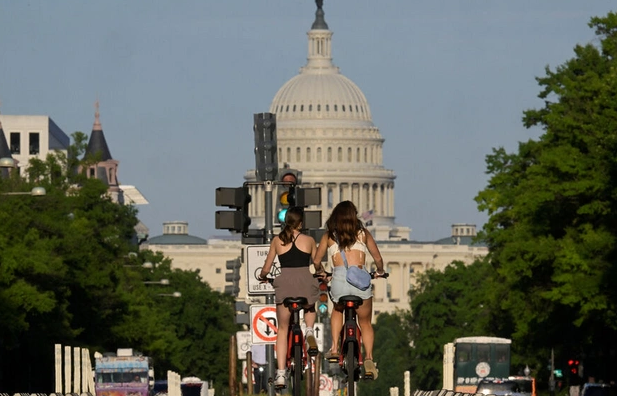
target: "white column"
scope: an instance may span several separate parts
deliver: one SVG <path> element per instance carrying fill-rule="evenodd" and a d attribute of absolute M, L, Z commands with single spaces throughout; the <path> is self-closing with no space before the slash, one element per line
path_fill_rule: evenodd
<path fill-rule="evenodd" d="M 55 344 L 55 393 L 63 393 L 62 380 L 62 348 L 61 344 Z"/>
<path fill-rule="evenodd" d="M 392 184 L 390 184 L 390 213 L 391 211 L 390 216 L 394 216 L 395 204 L 394 199 L 394 185 Z"/>
<path fill-rule="evenodd" d="M 93 376 L 92 375 L 93 371 L 90 359 L 89 352 L 88 348 L 82 348 L 82 376 L 81 374 L 82 380 L 82 391 L 92 393 L 90 394 L 95 394 L 94 383 Z"/>
<path fill-rule="evenodd" d="M 342 201 L 341 196 L 340 185 L 339 183 L 335 183 L 333 189 L 333 193 L 334 205 L 335 205 Z"/>
<path fill-rule="evenodd" d="M 74 370 L 73 387 L 73 393 L 81 394 L 81 351 L 79 347 L 73 347 L 73 366 Z"/>
<path fill-rule="evenodd" d="M 64 372 L 65 376 L 64 381 L 65 379 L 64 387 L 65 393 L 72 393 L 73 391 L 71 385 L 71 346 L 64 346 Z"/>

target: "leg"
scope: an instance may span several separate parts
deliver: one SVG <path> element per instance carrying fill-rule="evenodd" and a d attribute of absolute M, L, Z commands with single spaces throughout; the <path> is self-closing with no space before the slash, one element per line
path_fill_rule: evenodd
<path fill-rule="evenodd" d="M 313 328 L 316 320 L 316 312 L 314 308 L 315 306 L 313 305 L 311 306 L 304 307 L 304 320 L 307 328 Z"/>
<path fill-rule="evenodd" d="M 282 304 L 277 304 L 276 308 L 278 324 L 278 329 L 276 343 L 277 363 L 277 367 L 280 371 L 286 369 L 288 330 L 291 314 L 287 308 Z"/>
<path fill-rule="evenodd" d="M 335 304 L 331 316 L 331 324 L 332 344 L 331 351 L 338 354 L 339 344 L 339 339 L 343 324 L 343 307 L 339 304 Z"/>
<path fill-rule="evenodd" d="M 356 310 L 359 325 L 362 335 L 362 343 L 364 346 L 365 353 L 364 366 L 364 378 L 375 380 L 378 376 L 378 371 L 374 362 L 372 354 L 374 343 L 374 331 L 371 323 L 372 317 L 372 298 L 363 300 L 363 304 Z"/>
<path fill-rule="evenodd" d="M 362 342 L 364 346 L 366 360 L 373 360 L 372 351 L 373 353 L 374 337 L 374 333 L 371 322 L 372 320 L 372 298 L 363 301 L 363 303 L 356 311 L 358 319 L 359 326 L 361 330 L 362 338 Z"/>
<path fill-rule="evenodd" d="M 307 353 L 311 356 L 316 356 L 319 352 L 319 351 L 316 339 L 314 335 L 314 331 L 313 327 L 316 319 L 315 304 L 304 307 L 304 319 L 306 326 L 305 339 L 307 346 Z"/>

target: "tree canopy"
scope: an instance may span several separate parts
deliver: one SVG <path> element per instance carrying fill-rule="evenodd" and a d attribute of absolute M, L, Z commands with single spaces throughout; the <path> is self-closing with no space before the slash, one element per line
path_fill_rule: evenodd
<path fill-rule="evenodd" d="M 53 390 L 54 344 L 89 348 L 90 352 L 114 352 L 119 348 L 133 348 L 153 358 L 158 379 L 165 378 L 167 369 L 209 380 L 223 393 L 227 385 L 228 339 L 235 331 L 233 298 L 214 291 L 201 278 L 198 272 L 172 269 L 170 260 L 157 253 L 146 250 L 139 251 L 135 241 L 134 227 L 138 222 L 136 208 L 113 203 L 107 194 L 107 186 L 98 179 L 89 179 L 79 172 L 80 166 L 97 159 L 79 160 L 85 146 L 85 135 L 76 133 L 67 155 L 55 152 L 43 160 L 31 159 L 26 179 L 15 173 L 0 180 L 0 311 L 0 388 L 5 392 L 49 392 Z M 43 186 L 47 192 L 45 196 L 7 195 L 7 192 L 30 191 L 34 185 Z M 168 278 L 171 285 L 145 284 Z M 182 298 L 164 297 L 174 291 L 182 292 Z M 147 261 L 153 264 L 153 269 L 145 269 L 139 265 Z"/>
<path fill-rule="evenodd" d="M 508 153 L 502 148 L 494 149 L 487 159 L 488 186 L 476 196 L 479 208 L 490 215 L 481 237 L 489 244 L 489 259 L 497 274 L 497 286 L 502 289 L 500 307 L 508 316 L 514 345 L 521 345 L 531 354 L 543 353 L 546 358 L 554 347 L 563 359 L 575 355 L 587 357 L 587 374 L 605 375 L 593 363 L 602 360 L 604 365 L 615 364 L 602 357 L 603 353 L 616 348 L 617 322 L 617 266 L 617 156 L 617 14 L 610 13 L 604 17 L 594 17 L 588 25 L 596 31 L 598 40 L 585 45 L 577 45 L 574 49 L 575 56 L 553 70 L 547 67 L 544 76 L 536 79 L 542 88 L 538 96 L 546 103 L 542 108 L 525 110 L 523 120 L 525 127 L 539 127 L 544 131 L 538 139 L 520 143 L 516 153 Z"/>

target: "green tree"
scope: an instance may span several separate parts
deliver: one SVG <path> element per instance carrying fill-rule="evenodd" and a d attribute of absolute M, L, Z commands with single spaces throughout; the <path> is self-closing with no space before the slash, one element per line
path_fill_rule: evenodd
<path fill-rule="evenodd" d="M 229 297 L 212 290 L 195 272 L 172 269 L 170 260 L 158 253 L 139 251 L 133 243 L 138 212 L 132 207 L 116 204 L 107 196 L 107 186 L 97 179 L 88 179 L 78 171 L 94 159 L 78 160 L 84 149 L 85 135 L 77 133 L 67 155 L 55 153 L 42 160 L 31 160 L 27 179 L 22 179 L 15 171 L 9 178 L 0 178 L 0 257 L 0 389 L 5 392 L 50 392 L 53 388 L 54 344 L 87 347 L 92 352 L 113 352 L 118 348 L 131 347 L 153 358 L 159 378 L 165 376 L 167 368 L 185 375 L 194 374 L 206 380 L 213 380 L 219 391 L 225 393 L 229 336 L 235 333 L 233 302 Z M 29 191 L 35 183 L 46 188 L 47 194 L 41 197 L 1 195 L 6 192 Z M 169 286 L 145 284 L 162 278 L 170 279 L 173 289 L 182 292 L 182 298 L 167 298 L 159 295 L 169 293 Z M 153 262 L 153 269 L 145 269 L 134 265 L 147 261 Z"/>
<path fill-rule="evenodd" d="M 388 394 L 391 387 L 399 387 L 399 394 L 403 394 L 404 386 L 404 372 L 410 369 L 411 341 L 406 312 L 401 311 L 393 313 L 383 313 L 379 315 L 374 326 L 375 336 L 375 345 L 373 356 L 378 365 L 379 375 L 377 381 L 366 381 L 358 384 L 358 393 L 360 396 L 379 395 L 384 395 Z"/>
<path fill-rule="evenodd" d="M 411 310 L 407 318 L 413 345 L 410 355 L 411 383 L 413 388 L 426 390 L 441 389 L 442 385 L 443 359 L 443 348 L 446 343 L 452 342 L 458 337 L 485 335 L 499 335 L 494 333 L 491 309 L 492 301 L 491 290 L 493 271 L 490 265 L 484 260 L 479 260 L 468 266 L 459 261 L 454 262 L 446 267 L 444 271 L 428 270 L 418 278 L 418 286 L 410 291 L 411 303 Z"/>
<path fill-rule="evenodd" d="M 475 197 L 480 209 L 490 214 L 482 236 L 489 245 L 491 262 L 497 272 L 502 293 L 501 308 L 508 313 L 512 329 L 513 343 L 539 362 L 545 362 L 551 347 L 555 347 L 562 359 L 571 354 L 586 354 L 587 360 L 586 373 L 604 375 L 592 364 L 601 360 L 597 353 L 617 347 L 617 287 L 617 268 L 615 264 L 617 257 L 617 138 L 617 14 L 611 12 L 607 16 L 592 18 L 589 26 L 595 30 L 599 40 L 585 45 L 577 45 L 574 49 L 575 56 L 553 70 L 547 67 L 545 76 L 536 79 L 542 88 L 539 97 L 546 102 L 542 108 L 525 111 L 523 121 L 526 127 L 540 126 L 544 132 L 538 139 L 520 143 L 517 153 L 510 154 L 500 147 L 487 157 L 487 173 L 491 176 L 488 186 Z M 603 360 L 603 367 L 616 363 Z"/>

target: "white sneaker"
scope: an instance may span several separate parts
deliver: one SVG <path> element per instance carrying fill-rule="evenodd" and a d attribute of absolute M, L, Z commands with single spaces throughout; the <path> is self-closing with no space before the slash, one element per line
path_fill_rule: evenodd
<path fill-rule="evenodd" d="M 319 352 L 317 342 L 312 329 L 307 329 L 305 334 L 306 342 L 308 346 L 307 351 L 310 356 L 316 356 Z"/>
<path fill-rule="evenodd" d="M 277 370 L 274 383 L 275 387 L 276 388 L 280 389 L 281 388 L 285 388 L 287 383 L 286 372 L 285 370 Z"/>

